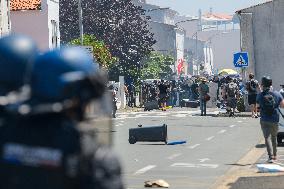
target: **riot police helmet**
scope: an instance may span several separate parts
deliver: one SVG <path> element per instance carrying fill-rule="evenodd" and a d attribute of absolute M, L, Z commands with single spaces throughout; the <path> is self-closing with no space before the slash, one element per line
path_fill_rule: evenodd
<path fill-rule="evenodd" d="M 105 88 L 106 79 L 101 73 L 98 67 L 93 62 L 92 58 L 85 50 L 78 47 L 65 47 L 65 48 L 53 50 L 45 53 L 37 58 L 32 72 L 31 83 L 31 97 L 45 103 L 60 102 L 69 99 L 76 98 L 80 100 L 80 102 L 87 102 L 94 98 L 101 96 L 104 92 Z"/>
<path fill-rule="evenodd" d="M 29 74 L 32 66 L 35 59 L 38 54 L 38 50 L 35 42 L 30 38 L 24 35 L 14 34 L 5 36 L 0 39 L 0 68 L 1 66 L 0 73 L 0 95 L 3 96 L 10 92 L 19 90 L 24 84 L 28 82 Z"/>

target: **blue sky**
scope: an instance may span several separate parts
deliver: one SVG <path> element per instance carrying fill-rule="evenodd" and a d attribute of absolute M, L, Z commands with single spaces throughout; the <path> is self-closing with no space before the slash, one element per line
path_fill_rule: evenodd
<path fill-rule="evenodd" d="M 183 15 L 197 15 L 198 13 L 198 9 L 200 8 L 204 12 L 208 12 L 211 6 L 213 8 L 213 12 L 223 13 L 227 13 L 232 14 L 237 10 L 244 8 L 267 1 L 268 0 L 146 0 L 147 2 L 148 3 L 157 5 L 165 7 L 170 7 L 178 12 Z"/>

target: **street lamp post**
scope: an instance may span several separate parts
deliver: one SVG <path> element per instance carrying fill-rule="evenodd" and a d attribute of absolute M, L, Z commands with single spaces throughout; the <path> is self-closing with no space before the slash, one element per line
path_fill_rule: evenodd
<path fill-rule="evenodd" d="M 81 45 L 83 45 L 83 15 L 82 4 L 82 0 L 78 0 L 78 7 L 79 19 L 79 23 L 80 37 Z"/>

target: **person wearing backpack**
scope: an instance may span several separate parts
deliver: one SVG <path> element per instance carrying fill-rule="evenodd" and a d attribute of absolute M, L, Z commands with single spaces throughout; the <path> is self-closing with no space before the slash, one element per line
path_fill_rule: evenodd
<path fill-rule="evenodd" d="M 262 92 L 258 94 L 257 99 L 257 106 L 260 110 L 260 123 L 265 141 L 266 146 L 268 155 L 268 161 L 269 163 L 273 163 L 277 158 L 277 136 L 279 125 L 279 116 L 280 112 L 279 107 L 284 107 L 284 101 L 282 96 L 279 92 L 271 90 L 272 83 L 272 79 L 269 78 L 271 77 L 264 76 L 261 81 Z"/>
<path fill-rule="evenodd" d="M 234 116 L 237 102 L 237 98 L 239 94 L 238 85 L 234 82 L 233 78 L 229 77 L 227 78 L 229 83 L 226 86 L 226 90 L 225 88 L 227 99 L 227 109 L 229 113 L 229 117 Z M 233 112 L 232 110 L 233 108 Z"/>
<path fill-rule="evenodd" d="M 250 73 L 249 76 L 249 80 L 246 84 L 246 89 L 248 92 L 248 103 L 250 106 L 253 119 L 254 118 L 258 118 L 256 106 L 256 99 L 259 89 L 259 85 L 257 80 L 255 79 L 254 78 L 254 74 Z"/>

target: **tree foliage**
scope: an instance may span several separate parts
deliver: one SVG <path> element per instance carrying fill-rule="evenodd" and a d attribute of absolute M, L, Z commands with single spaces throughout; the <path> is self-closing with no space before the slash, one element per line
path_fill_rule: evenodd
<path fill-rule="evenodd" d="M 117 79 L 119 74 L 137 79 L 139 77 L 141 61 L 152 51 L 152 47 L 155 42 L 153 38 L 153 34 L 149 32 L 149 28 L 145 14 L 145 10 L 140 7 L 135 6 L 130 0 L 82 0 L 84 33 L 87 34 L 93 34 L 100 40 L 104 41 L 109 48 L 112 55 L 120 60 L 118 63 L 111 66 L 109 71 L 112 78 L 110 79 Z M 61 37 L 63 41 L 68 42 L 75 38 L 78 38 L 79 33 L 77 5 L 77 0 L 60 0 L 60 23 Z"/>
<path fill-rule="evenodd" d="M 142 78 L 145 79 L 169 79 L 173 73 L 172 69 L 170 67 L 173 63 L 174 62 L 174 58 L 173 57 L 168 55 L 166 56 L 162 54 L 153 52 L 150 55 L 146 60 L 143 66 L 142 73 Z"/>
<path fill-rule="evenodd" d="M 86 46 L 92 46 L 93 48 L 93 53 L 94 57 L 101 66 L 107 69 L 113 65 L 117 60 L 114 56 L 113 58 L 108 48 L 104 43 L 104 42 L 99 40 L 93 35 L 84 35 L 83 40 L 83 45 Z M 78 39 L 71 40 L 70 44 L 75 45 L 81 45 L 81 41 L 79 37 Z"/>

